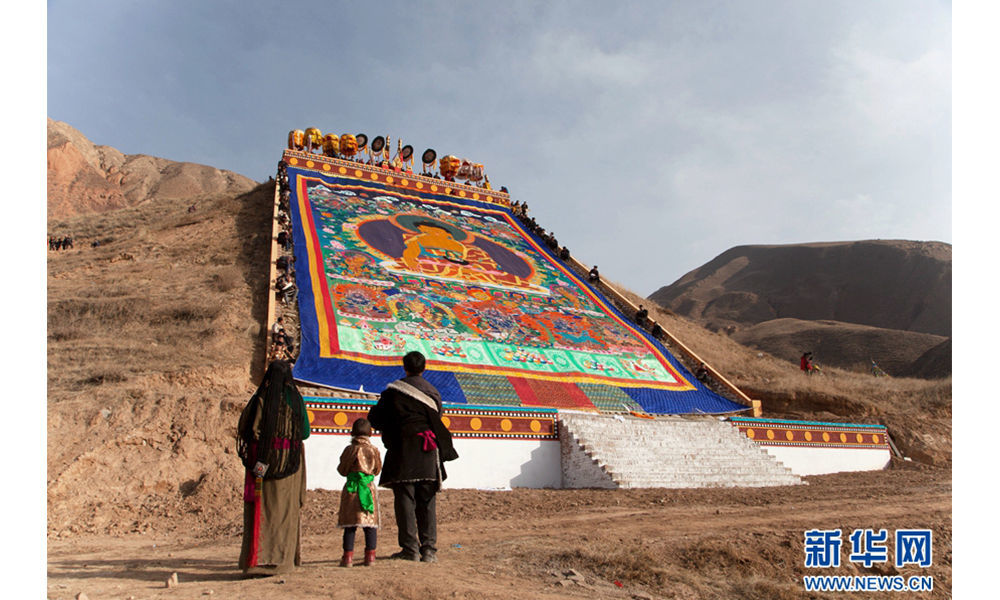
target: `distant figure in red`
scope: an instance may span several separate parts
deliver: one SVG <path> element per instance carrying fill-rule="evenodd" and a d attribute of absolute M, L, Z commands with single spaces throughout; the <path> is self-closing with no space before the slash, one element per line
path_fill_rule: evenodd
<path fill-rule="evenodd" d="M 800 369 L 808 375 L 812 372 L 813 368 L 812 359 L 812 352 L 804 352 L 800 359 Z"/>

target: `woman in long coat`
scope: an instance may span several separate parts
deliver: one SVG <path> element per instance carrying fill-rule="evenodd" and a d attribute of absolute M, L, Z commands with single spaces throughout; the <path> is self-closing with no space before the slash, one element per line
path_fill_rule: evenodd
<path fill-rule="evenodd" d="M 269 365 L 262 382 L 241 415 L 238 430 L 238 452 L 246 469 L 244 492 L 244 530 L 239 565 L 245 576 L 287 573 L 300 564 L 300 511 L 305 502 L 306 478 L 303 440 L 309 437 L 310 429 L 304 401 L 294 384 L 289 362 L 275 361 Z"/>

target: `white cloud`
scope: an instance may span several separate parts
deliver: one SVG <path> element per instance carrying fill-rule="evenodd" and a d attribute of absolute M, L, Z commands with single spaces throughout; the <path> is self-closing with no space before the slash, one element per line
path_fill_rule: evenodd
<path fill-rule="evenodd" d="M 528 49 L 531 53 L 531 63 L 539 82 L 545 85 L 563 85 L 581 83 L 606 91 L 622 86 L 634 87 L 643 85 L 650 79 L 653 60 L 647 44 L 629 45 L 617 51 L 602 50 L 597 43 L 597 36 L 587 36 L 573 32 L 543 32 L 535 41 L 533 48 Z"/>
<path fill-rule="evenodd" d="M 942 126 L 950 122 L 951 102 L 951 58 L 947 42 L 929 47 L 914 57 L 899 57 L 864 44 L 855 35 L 831 51 L 836 63 L 831 71 L 830 85 L 840 94 L 838 98 L 859 120 L 855 126 L 864 129 L 868 137 L 878 136 L 879 140 L 904 138 L 913 139 L 936 138 L 941 141 L 950 140 L 950 131 Z"/>

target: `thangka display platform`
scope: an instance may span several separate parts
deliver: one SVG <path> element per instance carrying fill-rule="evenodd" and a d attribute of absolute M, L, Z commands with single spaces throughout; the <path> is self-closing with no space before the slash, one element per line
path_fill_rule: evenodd
<path fill-rule="evenodd" d="M 445 403 L 512 407 L 523 406 L 659 413 L 728 413 L 747 409 L 704 388 L 662 345 L 622 315 L 606 298 L 571 271 L 509 211 L 505 194 L 329 158 L 309 159 L 291 151 L 285 153 L 290 186 L 302 346 L 293 373 L 299 381 L 335 388 L 379 392 L 402 375 L 401 356 L 416 349 L 427 357 L 425 377 L 441 391 Z"/>

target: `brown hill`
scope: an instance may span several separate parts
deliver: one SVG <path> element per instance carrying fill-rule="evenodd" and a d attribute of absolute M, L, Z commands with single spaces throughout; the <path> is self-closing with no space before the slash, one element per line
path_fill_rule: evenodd
<path fill-rule="evenodd" d="M 66 218 L 74 215 L 105 211 L 136 205 L 154 197 L 158 199 L 194 199 L 209 194 L 237 194 L 252 189 L 257 183 L 241 175 L 199 164 L 180 162 L 144 155 L 126 155 L 112 147 L 95 145 L 76 129 L 65 123 L 48 119 L 47 135 L 48 191 L 48 218 Z"/>
<path fill-rule="evenodd" d="M 927 352 L 949 339 L 930 334 L 880 328 L 834 321 L 807 321 L 795 319 L 774 319 L 734 332 L 732 338 L 745 346 L 765 351 L 773 355 L 797 363 L 803 351 L 812 351 L 816 364 L 830 364 L 863 372 L 869 370 L 872 360 L 890 376 L 911 375 L 913 364 Z M 833 364 L 826 358 L 833 357 Z M 849 362 L 853 356 L 854 362 Z"/>
<path fill-rule="evenodd" d="M 649 298 L 677 313 L 720 329 L 732 325 L 739 328 L 773 319 L 831 320 L 883 328 L 922 332 L 949 337 L 951 333 L 951 245 L 946 243 L 890 240 L 762 246 L 742 246 L 731 249 L 670 285 L 655 291 Z"/>
<path fill-rule="evenodd" d="M 178 510 L 220 509 L 237 492 L 239 464 L 234 453 L 232 424 L 253 388 L 251 367 L 259 365 L 263 345 L 261 331 L 266 309 L 272 185 L 264 184 L 246 194 L 203 198 L 194 214 L 187 211 L 188 199 L 164 200 L 61 220 L 50 220 L 50 228 L 77 232 L 80 239 L 102 239 L 99 248 L 77 243 L 74 249 L 48 252 L 48 270 L 48 514 L 50 531 L 104 530 L 117 532 L 144 531 L 153 515 L 177 514 Z"/>
<path fill-rule="evenodd" d="M 908 367 L 901 370 L 899 375 L 907 377 L 915 377 L 929 379 L 945 378 L 951 376 L 952 354 L 952 340 L 948 339 L 928 350 Z"/>
<path fill-rule="evenodd" d="M 766 349 L 780 356 L 797 360 L 801 353 L 824 345 L 823 359 L 829 364 L 851 368 L 872 358 L 890 364 L 898 372 L 912 372 L 913 359 L 951 335 L 951 244 L 893 240 L 870 240 L 866 241 L 766 246 L 740 246 L 729 250 L 670 285 L 659 289 L 648 297 L 677 314 L 693 319 L 712 330 L 728 332 L 750 347 Z M 950 364 L 931 367 L 925 372 L 950 372 Z M 915 335 L 901 335 L 898 331 L 932 335 L 938 338 Z M 821 327 L 809 322 L 826 321 Z M 765 328 L 766 322 L 779 321 Z"/>

